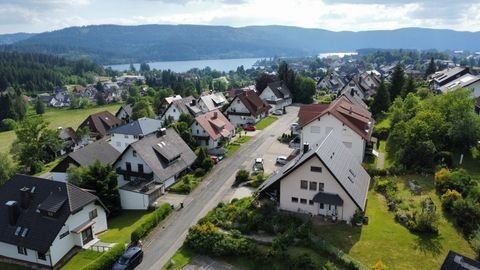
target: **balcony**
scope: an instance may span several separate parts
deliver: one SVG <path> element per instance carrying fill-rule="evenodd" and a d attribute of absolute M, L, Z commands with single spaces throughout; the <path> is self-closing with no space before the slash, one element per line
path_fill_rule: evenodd
<path fill-rule="evenodd" d="M 132 171 L 122 169 L 121 167 L 117 167 L 116 170 L 117 174 L 119 174 L 125 176 L 129 176 L 134 178 L 138 178 L 148 180 L 150 181 L 153 180 L 153 172 L 148 173 L 142 172 L 144 173 Z"/>

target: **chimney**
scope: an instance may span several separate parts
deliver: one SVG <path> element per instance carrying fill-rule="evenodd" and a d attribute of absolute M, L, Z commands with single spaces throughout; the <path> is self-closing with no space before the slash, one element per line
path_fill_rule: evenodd
<path fill-rule="evenodd" d="M 7 201 L 5 204 L 8 210 L 7 213 L 8 213 L 8 217 L 9 225 L 14 226 L 15 226 L 18 219 L 20 213 L 19 212 L 18 205 L 16 201 Z"/>
<path fill-rule="evenodd" d="M 192 106 L 195 106 L 196 104 L 196 100 L 194 99 L 193 98 L 190 102 L 191 107 Z"/>
<path fill-rule="evenodd" d="M 349 110 L 349 114 L 352 114 L 352 107 L 350 107 Z"/>
<path fill-rule="evenodd" d="M 166 129 L 164 128 L 159 128 L 156 133 L 157 137 L 161 137 L 165 135 L 166 135 Z"/>
<path fill-rule="evenodd" d="M 24 187 L 20 189 L 21 197 L 21 205 L 22 209 L 27 209 L 29 207 L 31 196 L 30 192 L 30 188 L 26 187 Z"/>
<path fill-rule="evenodd" d="M 217 119 L 218 116 L 218 112 L 216 110 L 214 113 L 213 111 L 213 115 L 212 119 Z"/>
<path fill-rule="evenodd" d="M 353 87 L 352 86 L 350 93 L 351 96 L 354 96 L 355 91 Z"/>
<path fill-rule="evenodd" d="M 309 150 L 309 143 L 304 143 L 303 146 L 303 153 L 307 153 Z"/>

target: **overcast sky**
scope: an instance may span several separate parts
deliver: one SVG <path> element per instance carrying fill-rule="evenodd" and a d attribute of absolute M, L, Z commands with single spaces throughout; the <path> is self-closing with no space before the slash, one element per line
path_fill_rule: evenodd
<path fill-rule="evenodd" d="M 450 29 L 469 31 L 480 31 L 480 0 L 474 0 L 372 0 L 223 0 L 0 0 L 0 33 L 31 32 L 50 31 L 67 27 L 97 24 L 118 24 L 127 25 L 150 24 L 192 24 L 242 26 L 251 25 L 286 25 L 313 28 L 319 28 L 337 31 L 348 30 L 352 31 L 394 29 L 405 27 L 420 27 Z"/>

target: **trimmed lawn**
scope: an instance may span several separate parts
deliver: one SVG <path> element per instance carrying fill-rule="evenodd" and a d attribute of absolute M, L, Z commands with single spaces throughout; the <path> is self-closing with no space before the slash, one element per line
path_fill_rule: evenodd
<path fill-rule="evenodd" d="M 124 210 L 120 216 L 114 217 L 108 220 L 108 226 L 109 228 L 107 232 L 103 233 L 99 236 L 100 240 L 104 242 L 115 243 L 129 243 L 130 241 L 131 233 L 145 221 L 153 212 L 152 211 L 130 210 Z"/>
<path fill-rule="evenodd" d="M 395 221 L 393 213 L 388 211 L 385 198 L 374 191 L 369 191 L 368 198 L 367 215 L 369 219 L 369 224 L 360 228 L 342 224 L 322 225 L 315 228 L 320 236 L 368 266 L 375 264 L 378 260 L 382 260 L 389 269 L 427 269 L 439 269 L 446 255 L 450 249 L 470 257 L 475 257 L 475 254 L 461 234 L 449 220 L 445 218 L 441 212 L 439 199 L 435 194 L 432 179 L 419 176 L 407 176 L 399 179 L 399 195 L 405 195 L 410 193 L 405 191 L 405 179 L 414 179 L 424 187 L 424 192 L 431 197 L 437 206 L 440 215 L 438 236 L 430 236 L 412 233 L 406 228 Z"/>
<path fill-rule="evenodd" d="M 231 156 L 232 154 L 238 150 L 243 143 L 247 142 L 253 138 L 250 136 L 242 136 L 226 146 L 227 151 L 226 156 L 227 157 Z"/>
<path fill-rule="evenodd" d="M 117 104 L 111 104 L 103 106 L 83 109 L 77 109 L 73 110 L 65 108 L 63 109 L 47 108 L 45 114 L 43 114 L 44 119 L 50 123 L 49 126 L 50 128 L 55 129 L 59 127 L 73 127 L 75 130 L 88 115 L 102 111 L 108 111 L 114 114 L 122 104 Z M 0 132 L 0 139 L 1 143 L 0 146 L 0 152 L 8 152 L 12 143 L 16 138 L 14 131 L 9 131 L 5 132 Z"/>
<path fill-rule="evenodd" d="M 265 129 L 267 127 L 277 120 L 278 120 L 278 118 L 274 116 L 269 116 L 261 120 L 255 125 L 256 129 L 261 130 Z"/>
<path fill-rule="evenodd" d="M 480 151 L 477 147 L 473 147 L 470 151 L 466 151 L 456 150 L 452 152 L 452 156 L 454 165 L 457 167 L 463 168 L 469 172 L 473 177 L 478 178 L 480 177 Z M 463 160 L 461 165 L 459 165 L 460 158 L 461 154 L 464 154 Z"/>
<path fill-rule="evenodd" d="M 389 128 L 390 126 L 390 119 L 387 115 L 379 117 L 378 121 L 375 125 L 375 128 L 382 128 L 384 127 Z"/>
<path fill-rule="evenodd" d="M 195 255 L 195 253 L 187 248 L 181 247 L 180 249 L 176 251 L 176 252 L 169 261 L 162 269 L 165 270 L 177 270 L 181 269 L 191 261 L 191 260 Z"/>
<path fill-rule="evenodd" d="M 80 269 L 84 267 L 92 262 L 103 254 L 103 253 L 90 250 L 82 250 L 76 254 L 60 269 L 65 270 L 75 270 Z"/>

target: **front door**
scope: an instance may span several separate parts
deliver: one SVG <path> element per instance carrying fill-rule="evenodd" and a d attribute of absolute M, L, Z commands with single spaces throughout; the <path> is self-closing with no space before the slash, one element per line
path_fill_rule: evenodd
<path fill-rule="evenodd" d="M 327 214 L 328 205 L 323 203 L 319 203 L 319 210 L 318 214 L 321 215 L 322 215 L 326 216 Z"/>
<path fill-rule="evenodd" d="M 85 245 L 89 242 L 93 240 L 93 235 L 91 226 L 86 229 L 87 230 L 82 231 L 81 236 L 82 234 L 82 241 L 83 245 Z"/>

